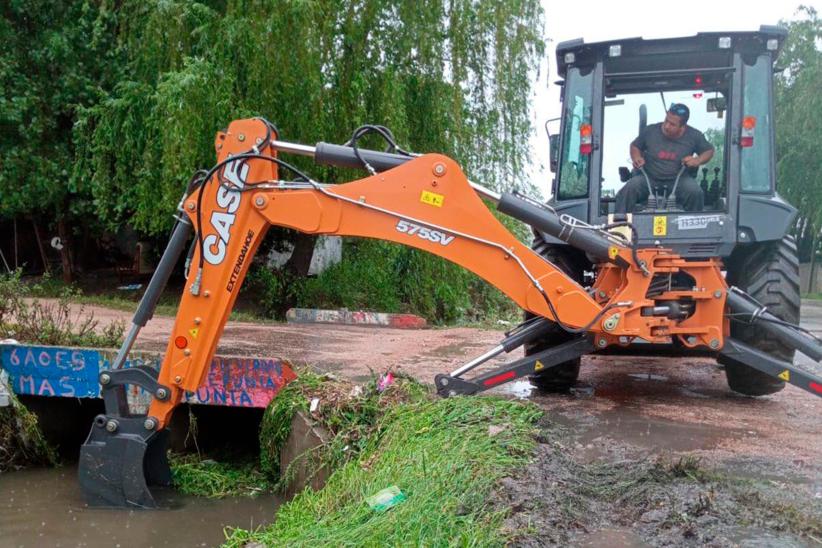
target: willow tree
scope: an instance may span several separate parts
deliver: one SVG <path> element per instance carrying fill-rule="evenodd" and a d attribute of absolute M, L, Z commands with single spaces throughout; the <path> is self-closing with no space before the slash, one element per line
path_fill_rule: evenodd
<path fill-rule="evenodd" d="M 822 96 L 819 92 L 822 87 L 822 52 L 819 45 L 822 40 L 822 22 L 813 8 L 801 7 L 794 21 L 784 23 L 788 30 L 788 38 L 778 64 L 785 69 L 776 76 L 776 94 L 777 188 L 780 193 L 799 210 L 799 221 L 797 228 L 800 244 L 801 255 L 809 254 L 812 264 L 815 260 L 819 234 L 822 228 L 822 152 L 818 144 L 822 129 Z"/>
<path fill-rule="evenodd" d="M 0 218 L 32 218 L 36 228 L 57 229 L 66 244 L 63 248 L 63 272 L 69 278 L 71 271 L 69 253 L 70 227 L 93 223 L 90 204 L 81 182 L 70 178 L 74 156 L 74 147 L 71 136 L 78 109 L 97 103 L 103 92 L 118 76 L 117 54 L 113 39 L 114 13 L 93 1 L 48 2 L 43 0 L 5 2 L 0 14 L 0 147 L 3 151 L 0 163 Z"/>
<path fill-rule="evenodd" d="M 190 173 L 213 162 L 213 134 L 233 118 L 260 115 L 276 124 L 283 139 L 309 143 L 319 140 L 343 142 L 364 122 L 387 125 L 406 148 L 418 151 L 439 151 L 455 157 L 472 177 L 492 187 L 528 186 L 522 179 L 528 162 L 530 125 L 527 105 L 538 61 L 543 52 L 541 7 L 538 0 L 447 0 L 421 2 L 406 0 L 339 0 L 190 2 L 126 0 L 120 8 L 119 42 L 127 57 L 127 75 L 105 101 L 87 110 L 75 133 L 80 146 L 74 178 L 90 181 L 100 217 L 113 226 L 128 219 L 137 229 L 152 235 L 166 231 Z M 444 318 L 450 314 L 435 309 L 469 307 L 468 291 L 482 292 L 473 277 L 436 259 L 384 243 L 347 242 L 344 263 L 326 277 L 347 276 L 360 257 L 384 257 L 369 268 L 384 271 L 370 278 L 393 281 L 404 305 Z M 446 306 L 442 300 L 425 305 L 413 295 L 434 287 L 432 277 L 464 296 Z M 322 298 L 326 284 L 321 281 L 291 285 L 287 301 Z M 345 180 L 355 174 L 301 164 L 319 178 L 331 182 Z M 369 304 L 353 293 L 328 297 L 339 305 L 360 306 Z M 299 249 L 313 246 L 313 239 L 291 236 L 298 244 L 293 257 L 306 257 Z M 401 279 L 408 273 L 425 273 L 414 288 Z M 291 265 L 292 273 L 303 274 L 307 264 Z"/>

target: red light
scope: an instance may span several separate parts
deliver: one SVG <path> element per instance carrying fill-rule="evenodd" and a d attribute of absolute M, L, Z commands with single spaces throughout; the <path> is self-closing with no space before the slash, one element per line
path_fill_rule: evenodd
<path fill-rule="evenodd" d="M 822 394 L 822 385 L 812 381 L 811 383 L 810 381 L 809 387 L 816 392 Z"/>
<path fill-rule="evenodd" d="M 183 336 L 179 336 L 174 339 L 175 346 L 179 349 L 183 349 L 187 347 L 188 343 L 187 339 Z"/>
<path fill-rule="evenodd" d="M 700 99 L 703 97 L 703 93 L 699 92 L 695 92 L 697 93 L 693 93 L 693 97 L 696 99 Z"/>
<path fill-rule="evenodd" d="M 591 154 L 592 150 L 593 150 L 592 127 L 590 124 L 582 124 L 580 127 L 580 154 L 586 155 Z"/>
<path fill-rule="evenodd" d="M 515 377 L 514 371 L 510 371 L 487 379 L 482 383 L 486 386 L 493 386 Z"/>
<path fill-rule="evenodd" d="M 740 146 L 745 148 L 748 147 L 752 147 L 754 143 L 754 131 L 757 120 L 755 116 L 744 116 L 742 123 L 742 129 L 740 137 Z"/>
<path fill-rule="evenodd" d="M 703 81 L 701 75 L 696 75 L 694 79 L 694 83 L 697 85 L 702 85 Z"/>

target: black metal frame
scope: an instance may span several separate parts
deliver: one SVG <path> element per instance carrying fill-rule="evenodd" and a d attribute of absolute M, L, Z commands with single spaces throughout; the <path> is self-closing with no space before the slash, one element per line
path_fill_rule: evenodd
<path fill-rule="evenodd" d="M 581 336 L 581 337 L 506 364 L 469 380 L 444 374 L 437 375 L 434 380 L 438 395 L 445 397 L 460 395 L 470 395 L 485 391 L 510 381 L 538 373 L 555 366 L 593 352 L 595 348 L 591 336 Z"/>
<path fill-rule="evenodd" d="M 170 390 L 157 382 L 158 371 L 150 366 L 136 366 L 129 368 L 102 371 L 99 376 L 105 408 L 105 413 L 96 417 L 86 442 L 81 446 L 79 469 L 79 480 L 82 491 L 89 506 L 153 508 L 158 507 L 147 485 L 159 485 L 166 486 L 171 484 L 171 474 L 166 452 L 170 433 L 169 429 L 157 430 L 158 421 L 149 415 L 132 413 L 128 404 L 126 386 L 135 385 L 150 393 L 155 399 L 164 400 L 170 396 Z"/>

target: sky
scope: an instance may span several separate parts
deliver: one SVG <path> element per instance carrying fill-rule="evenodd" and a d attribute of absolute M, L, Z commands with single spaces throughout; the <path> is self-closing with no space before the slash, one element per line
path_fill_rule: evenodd
<path fill-rule="evenodd" d="M 629 37 L 658 38 L 688 36 L 701 32 L 758 30 L 761 24 L 776 25 L 780 19 L 791 20 L 800 4 L 812 7 L 822 13 L 822 0 L 782 0 L 776 1 L 746 0 L 690 0 L 675 2 L 668 0 L 611 1 L 595 0 L 570 1 L 566 0 L 542 0 L 545 17 L 545 33 L 548 40 L 545 58 L 541 67 L 533 98 L 532 119 L 536 132 L 531 141 L 533 157 L 531 175 L 532 182 L 547 198 L 549 194 L 552 175 L 548 169 L 548 141 L 544 127 L 545 121 L 560 116 L 559 89 L 554 83 L 558 78 L 555 62 L 555 49 L 558 42 L 581 37 L 588 43 Z M 548 126 L 553 132 L 559 131 L 556 123 Z M 654 120 L 649 112 L 649 124 L 660 120 Z"/>

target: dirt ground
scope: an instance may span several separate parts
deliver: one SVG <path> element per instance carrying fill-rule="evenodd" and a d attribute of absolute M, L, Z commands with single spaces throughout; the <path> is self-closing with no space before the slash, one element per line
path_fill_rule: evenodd
<path fill-rule="evenodd" d="M 747 398 L 731 393 L 715 360 L 704 358 L 594 356 L 584 358 L 579 385 L 568 395 L 533 395 L 527 382 L 516 382 L 496 390 L 517 397 L 528 397 L 547 411 L 551 443 L 540 448 L 545 458 L 535 464 L 544 470 L 539 493 L 550 492 L 558 477 L 571 474 L 571 469 L 608 466 L 615 479 L 634 473 L 637 468 L 619 470 L 627 462 L 648 466 L 658 458 L 672 463 L 684 457 L 732 479 L 754 481 L 777 497 L 788 494 L 792 505 L 803 507 L 814 515 L 822 515 L 822 399 L 791 386 L 774 395 L 761 398 Z M 275 356 L 360 382 L 391 367 L 431 384 L 436 373 L 449 372 L 496 345 L 502 337 L 501 331 L 466 328 L 412 330 L 321 325 L 259 324 L 230 322 L 218 346 L 219 355 Z M 651 538 L 658 539 L 651 544 L 726 544 L 766 546 L 816 545 L 814 536 L 798 538 L 787 533 L 774 536 L 770 529 L 726 530 L 708 537 L 690 534 L 695 530 L 711 530 L 705 523 L 670 524 L 668 513 L 648 516 L 648 507 L 623 515 L 614 508 L 613 519 L 582 520 L 558 537 L 548 536 L 540 541 L 584 545 L 641 546 Z M 141 333 L 136 347 L 149 350 L 163 350 L 174 319 L 156 316 Z M 532 492 L 524 513 L 531 527 L 537 527 L 545 506 L 556 503 L 555 497 Z M 822 302 L 803 302 L 803 325 L 822 336 Z M 129 321 L 130 314 L 105 309 L 89 308 L 102 323 L 118 318 Z M 798 360 L 822 375 L 822 368 L 799 355 Z M 636 536 L 643 528 L 657 527 L 657 534 Z M 493 361 L 490 365 L 521 356 L 519 351 Z M 558 451 L 572 461 L 557 464 Z M 540 470 L 530 470 L 531 477 Z"/>

